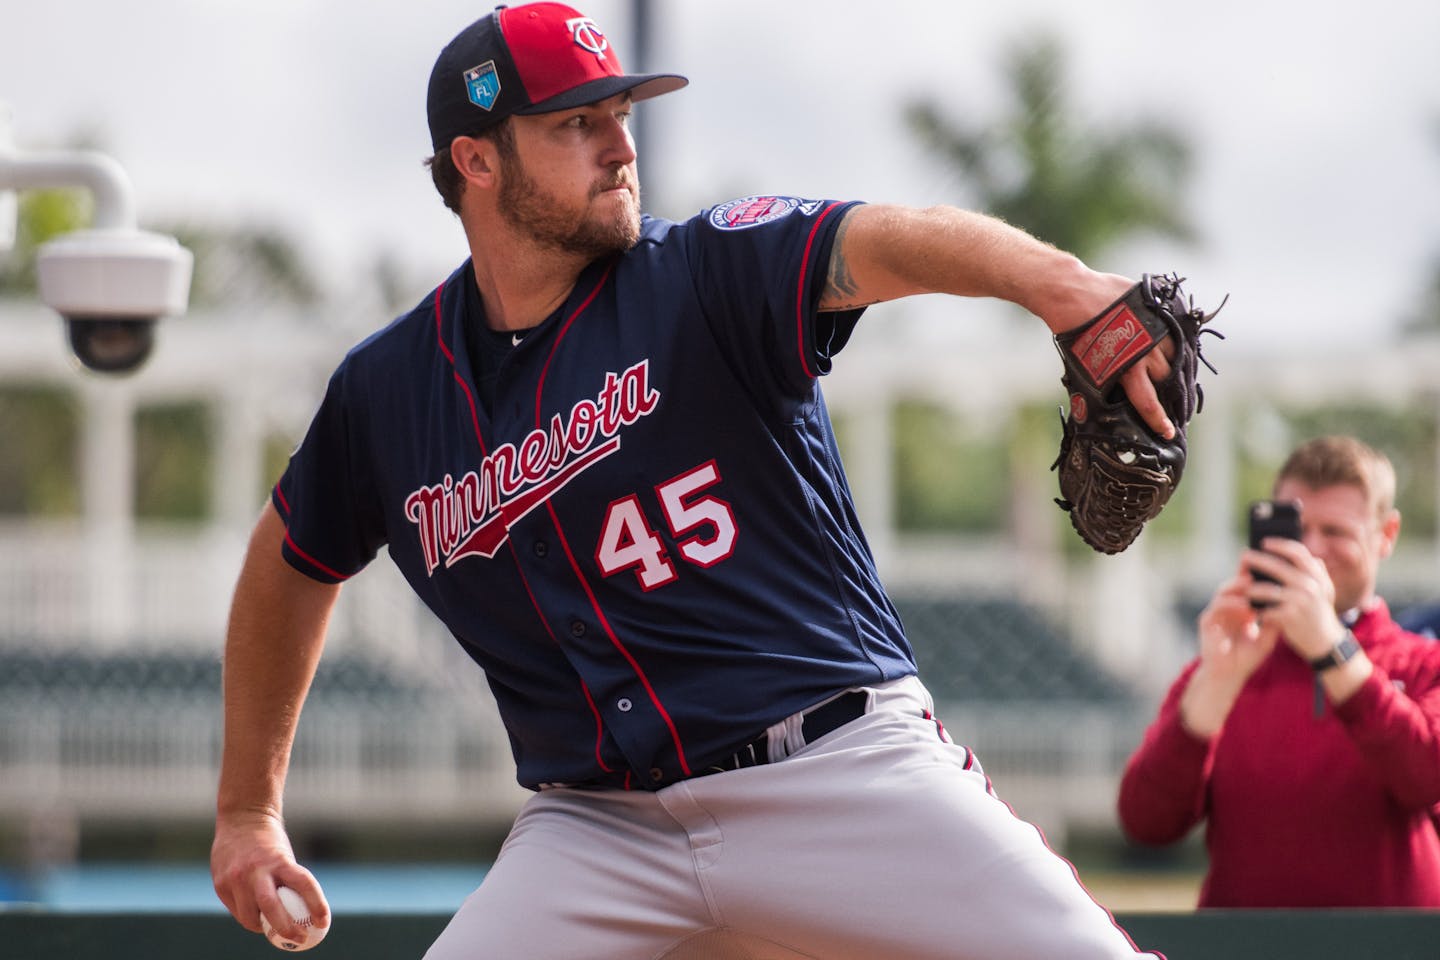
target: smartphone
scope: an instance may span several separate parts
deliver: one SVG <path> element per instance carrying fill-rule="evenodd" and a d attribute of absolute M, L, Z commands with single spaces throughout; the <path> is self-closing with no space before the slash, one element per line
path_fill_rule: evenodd
<path fill-rule="evenodd" d="M 1302 540 L 1299 503 L 1291 501 L 1261 500 L 1251 503 L 1249 510 L 1249 530 L 1248 541 L 1251 549 L 1262 549 L 1262 541 L 1268 537 L 1282 537 L 1295 540 Z M 1276 582 L 1275 578 L 1256 571 L 1251 571 L 1254 578 L 1259 581 Z M 1252 601 L 1252 608 L 1261 609 L 1269 604 Z"/>

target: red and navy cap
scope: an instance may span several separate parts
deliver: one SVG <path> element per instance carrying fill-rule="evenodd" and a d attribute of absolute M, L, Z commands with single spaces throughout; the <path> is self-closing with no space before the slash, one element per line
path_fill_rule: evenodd
<path fill-rule="evenodd" d="M 679 89 L 689 83 L 686 77 L 670 74 L 626 75 L 606 36 L 592 19 L 561 3 L 540 2 L 514 7 L 502 6 L 464 29 L 441 52 L 433 68 L 428 87 L 427 110 L 433 148 L 437 152 L 448 147 L 457 136 L 475 136 L 510 116 L 546 113 L 597 102 L 627 91 L 638 101 Z"/>

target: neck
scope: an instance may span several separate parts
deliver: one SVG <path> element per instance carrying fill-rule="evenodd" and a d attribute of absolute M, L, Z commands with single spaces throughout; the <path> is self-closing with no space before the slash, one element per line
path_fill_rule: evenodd
<path fill-rule="evenodd" d="M 563 304 L 589 261 L 581 255 L 540 248 L 531 240 L 519 237 L 504 229 L 467 230 L 476 283 L 484 305 L 487 325 L 494 330 L 509 331 L 530 329 L 538 325 Z"/>

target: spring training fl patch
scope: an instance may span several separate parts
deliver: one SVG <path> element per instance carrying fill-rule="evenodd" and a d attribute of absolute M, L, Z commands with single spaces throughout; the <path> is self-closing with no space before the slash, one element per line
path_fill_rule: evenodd
<path fill-rule="evenodd" d="M 472 103 L 487 111 L 492 109 L 500 92 L 500 84 L 496 66 L 493 60 L 464 71 L 463 75 L 467 88 L 468 97 Z"/>

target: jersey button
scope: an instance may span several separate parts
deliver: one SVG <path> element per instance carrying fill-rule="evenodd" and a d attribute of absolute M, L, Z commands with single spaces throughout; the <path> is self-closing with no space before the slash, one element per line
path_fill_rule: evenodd
<path fill-rule="evenodd" d="M 632 709 L 633 705 L 632 701 L 628 698 L 621 698 L 616 705 L 621 712 L 628 712 Z"/>
<path fill-rule="evenodd" d="M 652 768 L 649 772 L 652 781 L 659 782 L 664 778 L 664 771 L 660 768 Z"/>
<path fill-rule="evenodd" d="M 533 543 L 532 550 L 533 554 L 538 558 L 544 559 L 548 554 L 548 544 L 542 540 L 538 540 Z"/>
<path fill-rule="evenodd" d="M 569 628 L 571 636 L 575 638 L 580 638 L 586 635 L 587 629 L 586 624 L 582 621 L 577 619 L 571 621 Z"/>

